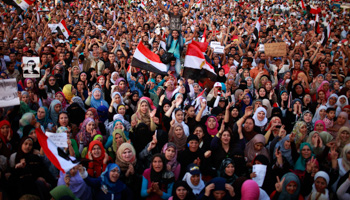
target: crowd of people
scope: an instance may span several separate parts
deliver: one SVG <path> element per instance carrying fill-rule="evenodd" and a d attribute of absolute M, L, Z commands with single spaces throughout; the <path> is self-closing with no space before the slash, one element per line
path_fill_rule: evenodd
<path fill-rule="evenodd" d="M 20 104 L 8 107 L 0 106 L 0 199 L 43 199 L 79 199 L 83 200 L 102 199 L 171 199 L 216 199 L 266 200 L 271 199 L 316 200 L 335 199 L 344 200 L 350 198 L 350 78 L 349 74 L 350 58 L 350 11 L 340 3 L 331 1 L 231 0 L 134 1 L 117 0 L 103 1 L 70 1 L 38 0 L 19 15 L 15 7 L 2 2 L 0 9 L 0 79 L 16 79 Z M 184 61 L 190 42 L 220 42 L 225 52 L 216 52 L 209 44 L 204 54 L 216 73 L 216 78 L 203 76 L 189 77 L 184 71 Z M 40 129 L 44 132 L 67 133 L 67 148 L 61 149 L 79 164 L 67 171 L 59 171 L 43 150 L 36 134 Z M 140 42 L 156 55 L 169 67 L 167 74 L 160 74 L 130 65 Z M 264 54 L 264 43 L 286 43 L 287 51 L 286 56 L 274 57 Z M 52 27 L 63 21 L 70 33 Z M 24 62 L 22 57 L 39 57 L 40 65 L 34 59 Z M 40 78 L 24 78 L 29 73 Z"/>

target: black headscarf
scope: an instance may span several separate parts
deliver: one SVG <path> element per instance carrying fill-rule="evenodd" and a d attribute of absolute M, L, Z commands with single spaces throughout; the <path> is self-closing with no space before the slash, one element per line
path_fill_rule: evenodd
<path fill-rule="evenodd" d="M 70 122 L 79 126 L 79 124 L 83 122 L 85 118 L 85 111 L 80 107 L 78 103 L 72 103 L 67 109 L 67 111 L 69 119 Z"/>
<path fill-rule="evenodd" d="M 176 189 L 180 187 L 184 187 L 187 191 L 187 193 L 185 199 L 186 200 L 191 200 L 196 199 L 196 197 L 193 193 L 191 189 L 188 184 L 184 181 L 178 181 L 174 183 L 172 192 L 173 196 L 173 200 L 180 200 L 176 194 Z"/>
<path fill-rule="evenodd" d="M 228 176 L 225 172 L 226 167 L 230 164 L 232 164 L 234 168 L 235 166 L 234 161 L 230 158 L 226 158 L 222 161 L 219 171 L 219 176 L 224 178 L 226 179 L 226 183 L 230 184 L 231 186 L 233 183 L 237 178 L 237 177 L 234 173 L 232 176 Z"/>
<path fill-rule="evenodd" d="M 23 152 L 22 147 L 23 143 L 27 140 L 31 140 L 33 143 L 34 145 L 34 142 L 32 138 L 27 136 L 24 136 L 21 140 L 20 145 L 19 143 L 19 148 L 16 155 L 15 160 L 15 164 L 19 163 L 23 158 L 26 159 L 33 153 L 33 150 L 34 148 L 31 149 L 30 152 L 26 153 Z"/>

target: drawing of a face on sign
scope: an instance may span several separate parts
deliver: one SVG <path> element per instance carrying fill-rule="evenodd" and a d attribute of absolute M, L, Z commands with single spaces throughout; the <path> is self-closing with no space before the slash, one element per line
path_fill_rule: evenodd
<path fill-rule="evenodd" d="M 29 60 L 26 65 L 27 65 L 27 68 L 24 73 L 29 74 L 39 74 L 39 72 L 34 68 L 36 68 L 36 64 L 34 60 Z"/>

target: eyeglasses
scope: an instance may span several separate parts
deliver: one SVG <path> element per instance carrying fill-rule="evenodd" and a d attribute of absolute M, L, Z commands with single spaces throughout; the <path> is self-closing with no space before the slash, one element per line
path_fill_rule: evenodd
<path fill-rule="evenodd" d="M 55 79 L 49 79 L 49 81 L 55 81 Z"/>

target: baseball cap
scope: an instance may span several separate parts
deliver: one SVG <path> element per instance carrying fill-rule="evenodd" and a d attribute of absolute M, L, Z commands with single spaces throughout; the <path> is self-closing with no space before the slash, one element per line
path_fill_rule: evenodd
<path fill-rule="evenodd" d="M 192 175 L 197 175 L 201 174 L 200 171 L 200 169 L 198 165 L 191 163 L 193 164 L 189 164 L 187 168 L 187 172 L 188 172 Z"/>
<path fill-rule="evenodd" d="M 222 87 L 221 83 L 220 82 L 216 82 L 214 85 L 214 87 Z"/>

